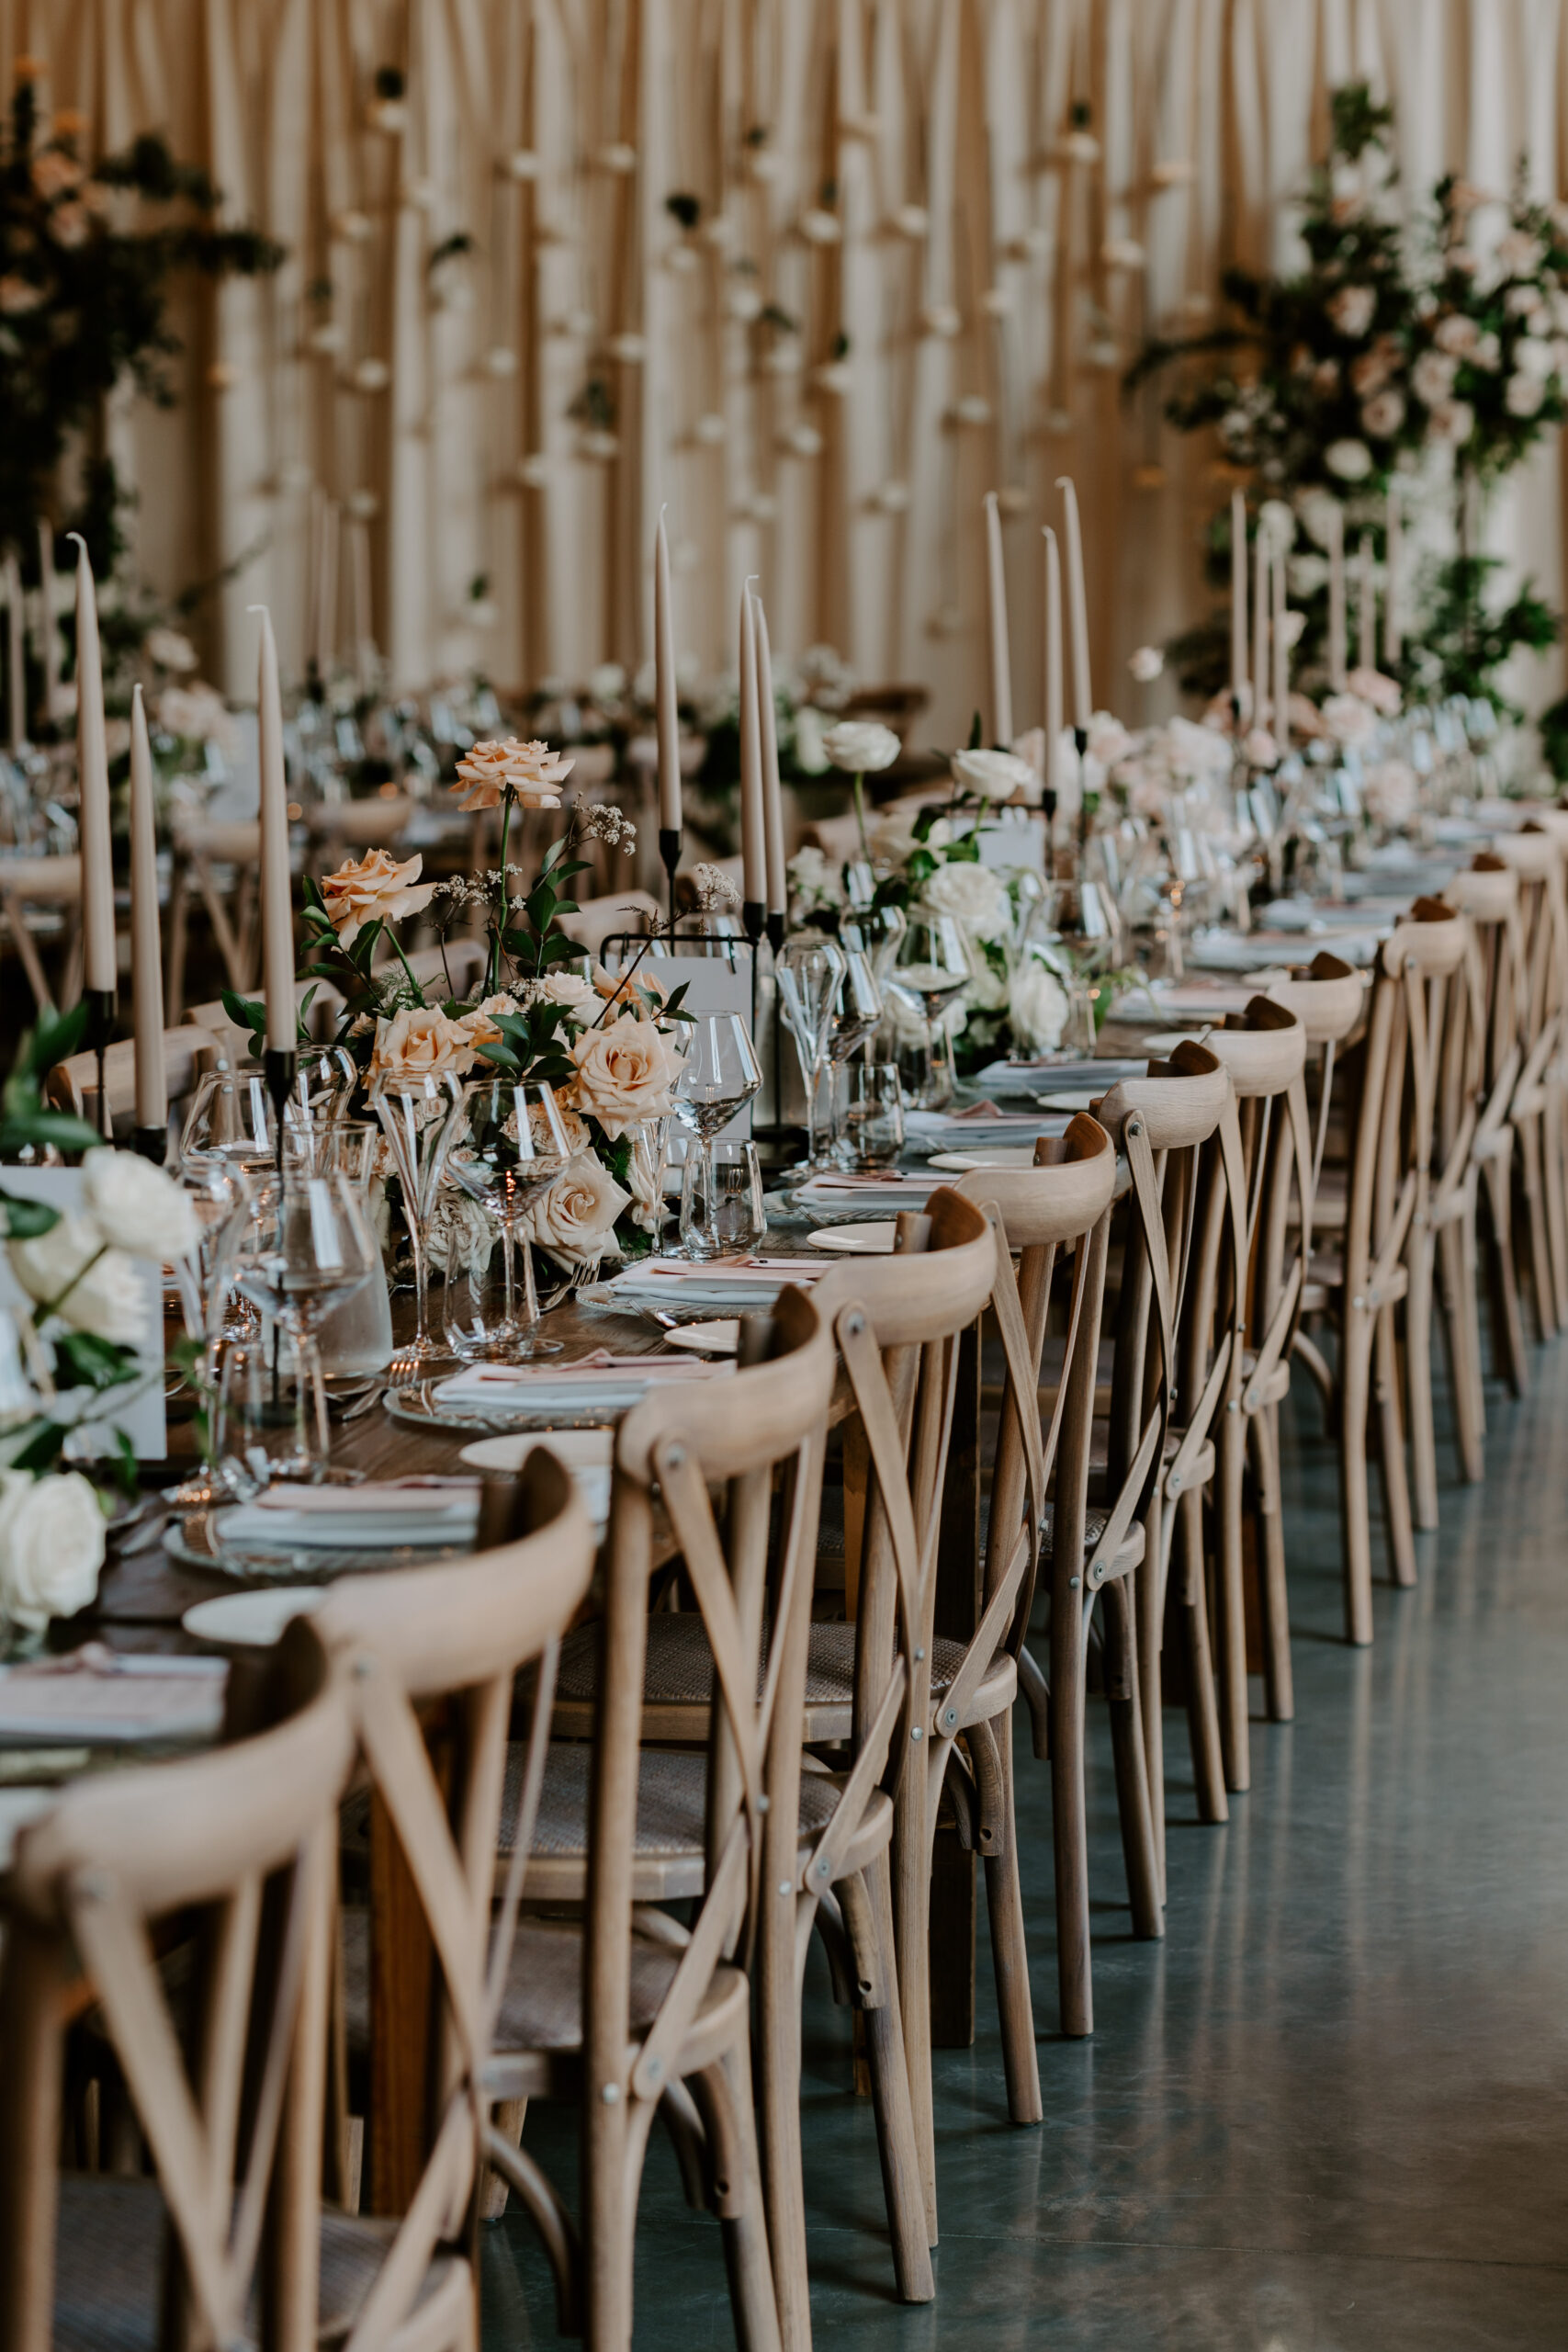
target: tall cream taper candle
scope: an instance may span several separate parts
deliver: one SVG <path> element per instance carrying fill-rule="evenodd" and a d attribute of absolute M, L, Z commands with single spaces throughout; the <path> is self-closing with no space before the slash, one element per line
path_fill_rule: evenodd
<path fill-rule="evenodd" d="M 1270 713 L 1269 628 L 1270 554 L 1267 537 L 1260 524 L 1255 543 L 1253 558 L 1253 651 L 1251 724 L 1261 729 L 1269 724 Z"/>
<path fill-rule="evenodd" d="M 1075 485 L 1071 478 L 1063 477 L 1056 482 L 1064 496 L 1067 574 L 1068 610 L 1072 657 L 1075 727 L 1088 729 L 1093 710 L 1090 679 L 1086 589 L 1080 520 Z"/>
<path fill-rule="evenodd" d="M 92 992 L 113 995 L 118 986 L 110 809 L 100 646 L 94 578 L 85 540 L 75 533 L 70 535 L 78 548 L 76 594 L 77 749 L 84 941 L 84 986 Z"/>
<path fill-rule="evenodd" d="M 1238 719 L 1242 715 L 1247 683 L 1247 504 L 1242 491 L 1233 491 L 1231 504 L 1231 693 L 1236 706 Z"/>
<path fill-rule="evenodd" d="M 260 908 L 267 1046 L 274 1051 L 293 1051 L 296 1046 L 292 890 L 288 837 L 288 795 L 276 649 L 269 613 L 265 605 L 249 608 L 261 615 L 258 685 L 260 806 Z"/>
<path fill-rule="evenodd" d="M 44 710 L 49 721 L 58 721 L 61 713 L 60 638 L 55 611 L 56 577 L 53 554 L 53 531 L 47 520 L 39 519 L 39 527 L 40 571 L 39 605 L 40 658 L 44 674 Z"/>
<path fill-rule="evenodd" d="M 1348 637 L 1343 517 L 1343 511 L 1337 503 L 1330 509 L 1328 520 L 1328 559 L 1329 562 L 1327 658 L 1330 687 L 1336 692 L 1343 691 L 1346 678 Z"/>
<path fill-rule="evenodd" d="M 1364 669 L 1376 670 L 1376 608 L 1372 546 L 1370 535 L 1363 532 L 1359 538 L 1357 555 L 1358 600 L 1358 664 Z"/>
<path fill-rule="evenodd" d="M 1048 526 L 1043 534 L 1045 544 L 1044 646 L 1044 785 L 1047 791 L 1059 791 L 1060 739 L 1064 723 L 1063 684 L 1062 590 L 1058 541 L 1055 533 Z"/>
<path fill-rule="evenodd" d="M 1401 576 L 1403 557 L 1402 537 L 1403 520 L 1397 486 L 1391 482 L 1386 506 L 1386 571 L 1383 631 L 1385 664 L 1391 673 L 1402 657 Z"/>
<path fill-rule="evenodd" d="M 660 829 L 679 833 L 682 824 L 682 785 L 679 745 L 679 718 L 669 550 L 664 509 L 660 509 L 656 536 L 655 562 L 655 649 Z"/>
<path fill-rule="evenodd" d="M 755 666 L 762 780 L 766 895 L 769 916 L 787 914 L 787 885 L 782 789 L 779 767 L 770 644 L 764 607 L 759 595 L 753 597 L 753 658 Z"/>
<path fill-rule="evenodd" d="M 1013 725 L 1010 642 L 1006 583 L 1000 516 L 996 492 L 987 492 L 984 503 L 986 537 L 990 684 L 991 741 L 996 745 L 1010 747 L 1013 738 Z"/>
<path fill-rule="evenodd" d="M 19 563 L 14 550 L 6 555 L 5 568 L 5 591 L 7 611 L 7 694 L 10 743 L 15 751 L 28 740 L 28 715 L 27 704 L 23 595 Z"/>
<path fill-rule="evenodd" d="M 133 1005 L 135 1124 L 139 1129 L 153 1131 L 166 1127 L 168 1109 L 164 1046 L 164 1008 L 152 763 L 141 686 L 137 683 L 132 695 L 130 794 L 131 960 Z"/>
<path fill-rule="evenodd" d="M 1283 550 L 1276 548 L 1272 558 L 1273 609 L 1272 643 L 1273 673 L 1272 708 L 1272 734 L 1282 756 L 1288 751 L 1290 739 L 1289 703 L 1289 652 L 1285 628 L 1286 608 L 1286 561 Z"/>
<path fill-rule="evenodd" d="M 743 583 L 739 622 L 739 725 L 741 847 L 744 902 L 766 909 L 767 887 L 761 729 L 754 645 L 755 633 L 750 580 Z"/>

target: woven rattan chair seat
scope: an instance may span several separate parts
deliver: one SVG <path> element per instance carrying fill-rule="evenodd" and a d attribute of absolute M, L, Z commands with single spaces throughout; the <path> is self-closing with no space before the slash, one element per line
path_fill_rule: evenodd
<path fill-rule="evenodd" d="M 62 2174 L 57 2230 L 55 2352 L 154 2352 L 160 2339 L 159 2320 L 167 2226 L 162 2194 L 154 2179 Z M 326 2346 L 346 2336 L 379 2271 L 398 2225 L 394 2221 L 363 2220 L 327 2211 L 321 2217 L 319 2340 Z M 437 2257 L 428 2270 L 416 2307 L 427 2304 L 457 2267 L 449 2257 Z"/>
<path fill-rule="evenodd" d="M 705 1849 L 705 1812 L 707 1768 L 705 1756 L 698 1751 L 644 1747 L 640 1753 L 635 1855 L 641 1861 L 702 1857 Z M 591 1747 L 588 1743 L 551 1743 L 532 1847 L 533 1855 L 542 1860 L 571 1860 L 586 1853 Z M 802 1837 L 818 1835 L 831 1817 L 838 1799 L 835 1784 L 818 1776 L 807 1776 L 801 1786 L 800 1826 Z M 502 1812 L 501 1852 L 510 1851 L 511 1826 L 515 1818 L 524 1759 L 524 1748 L 514 1743 L 509 1750 L 506 1791 Z"/>
<path fill-rule="evenodd" d="M 582 1943 L 580 1929 L 570 1924 L 525 1921 L 519 1928 L 495 2038 L 496 2051 L 522 2050 L 567 2054 L 581 2049 L 582 2039 L 581 2008 Z M 655 2021 L 680 1963 L 680 1950 L 632 1936 L 628 2027 L 635 2039 L 644 2036 Z M 738 1973 L 720 1967 L 704 2001 L 705 2013 L 733 1998 Z"/>

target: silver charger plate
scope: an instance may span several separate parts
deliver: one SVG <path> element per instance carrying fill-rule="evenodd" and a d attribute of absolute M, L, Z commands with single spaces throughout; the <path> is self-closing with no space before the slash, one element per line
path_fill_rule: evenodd
<path fill-rule="evenodd" d="M 433 1565 L 468 1555 L 472 1544 L 346 1546 L 340 1548 L 224 1544 L 213 1522 L 233 1505 L 227 1503 L 188 1514 L 171 1524 L 164 1538 L 165 1552 L 183 1564 L 245 1584 L 318 1584 L 338 1576 Z"/>
<path fill-rule="evenodd" d="M 607 1415 L 604 1407 L 585 1404 L 576 1412 L 559 1403 L 493 1415 L 466 1414 L 434 1403 L 433 1394 L 436 1383 L 421 1383 L 388 1391 L 383 1402 L 389 1418 L 418 1430 L 470 1435 L 501 1435 L 530 1428 L 546 1430 L 551 1428 L 592 1428 L 608 1426 L 622 1418 L 619 1411 Z"/>

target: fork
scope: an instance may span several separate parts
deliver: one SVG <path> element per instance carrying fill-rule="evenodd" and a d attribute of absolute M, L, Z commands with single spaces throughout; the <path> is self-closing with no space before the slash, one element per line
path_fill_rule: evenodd
<path fill-rule="evenodd" d="M 418 1361 L 407 1354 L 392 1358 L 383 1372 L 375 1378 L 365 1396 L 358 1399 L 343 1417 L 345 1425 L 360 1418 L 379 1403 L 388 1390 L 404 1385 L 418 1374 Z"/>

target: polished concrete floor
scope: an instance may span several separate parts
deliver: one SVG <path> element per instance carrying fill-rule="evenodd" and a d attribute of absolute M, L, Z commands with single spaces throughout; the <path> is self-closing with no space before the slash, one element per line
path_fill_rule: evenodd
<path fill-rule="evenodd" d="M 1091 1786 L 1097 2034 L 1087 2043 L 1057 2037 L 1047 1785 L 1043 1770 L 1020 1756 L 1020 1812 L 1046 2123 L 1032 2132 L 1009 2126 L 985 1950 L 976 2045 L 939 2054 L 936 2079 L 942 2231 L 935 2305 L 908 2310 L 893 2301 L 871 2112 L 850 2096 L 850 2029 L 815 1962 L 808 1996 L 807 2154 L 816 2342 L 837 2352 L 1052 2346 L 1128 2352 L 1524 2352 L 1568 2346 L 1568 1341 L 1537 1354 L 1530 1398 L 1493 1402 L 1484 1488 L 1443 1486 L 1440 1530 L 1423 1538 L 1416 1590 L 1378 1589 L 1375 1647 L 1355 1654 L 1341 1645 L 1334 1458 L 1308 1418 L 1290 1434 L 1287 1499 L 1298 1714 L 1291 1727 L 1253 1724 L 1253 1787 L 1221 1830 L 1196 1824 L 1181 1717 L 1167 1717 L 1172 1774 L 1168 1938 L 1157 1947 L 1131 1941 L 1102 1716 Z M 667 2144 L 656 2134 L 642 2200 L 637 2344 L 690 2352 L 733 2343 L 717 2227 L 682 2204 Z M 485 2231 L 486 2351 L 557 2342 L 546 2270 L 525 2221 L 511 2216 Z M 538 2115 L 528 2140 L 560 2179 L 573 2178 L 570 2135 Z"/>

